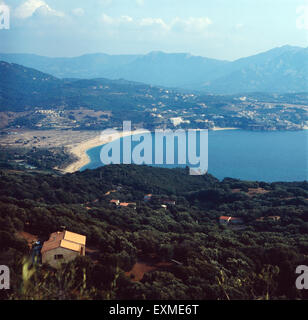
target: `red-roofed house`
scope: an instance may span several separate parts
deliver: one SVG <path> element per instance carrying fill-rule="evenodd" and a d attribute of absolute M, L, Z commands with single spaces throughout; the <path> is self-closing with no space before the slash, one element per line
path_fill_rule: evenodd
<path fill-rule="evenodd" d="M 144 201 L 147 201 L 151 200 L 152 196 L 152 194 L 146 194 L 148 195 L 144 195 Z"/>
<path fill-rule="evenodd" d="M 219 219 L 219 221 L 221 225 L 234 224 L 243 224 L 243 220 L 240 218 L 233 217 L 229 216 L 221 216 Z"/>
<path fill-rule="evenodd" d="M 71 232 L 67 231 L 61 232 L 55 232 L 51 234 L 49 240 L 44 242 L 43 246 L 41 250 L 42 258 L 42 263 L 47 263 L 56 268 L 60 267 L 61 263 L 68 262 L 74 259 L 80 255 L 85 256 L 85 250 L 86 236 Z"/>
<path fill-rule="evenodd" d="M 136 203 L 132 203 L 122 202 L 119 204 L 121 207 L 131 207 L 136 208 Z"/>
<path fill-rule="evenodd" d="M 118 200 L 113 200 L 115 199 L 111 200 L 110 199 L 110 203 L 117 205 L 116 206 L 120 205 L 120 201 Z"/>

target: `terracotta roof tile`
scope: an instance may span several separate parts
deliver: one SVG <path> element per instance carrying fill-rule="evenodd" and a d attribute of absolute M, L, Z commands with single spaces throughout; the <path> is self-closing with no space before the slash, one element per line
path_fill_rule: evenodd
<path fill-rule="evenodd" d="M 66 240 L 80 244 L 85 245 L 86 241 L 86 236 L 75 233 L 69 231 L 65 231 L 64 240 Z"/>
<path fill-rule="evenodd" d="M 64 232 L 55 232 L 51 234 L 49 240 L 44 242 L 41 252 L 42 253 L 61 247 L 76 251 L 80 251 L 81 245 L 85 245 L 86 241 L 86 237 L 82 235 L 75 233 L 67 231 L 62 231 Z"/>
<path fill-rule="evenodd" d="M 66 240 L 61 240 L 60 247 L 74 251 L 80 252 L 81 250 L 81 245 L 76 243 L 71 242 Z"/>

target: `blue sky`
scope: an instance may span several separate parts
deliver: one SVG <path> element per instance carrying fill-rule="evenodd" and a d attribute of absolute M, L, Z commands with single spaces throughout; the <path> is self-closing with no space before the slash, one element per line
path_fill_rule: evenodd
<path fill-rule="evenodd" d="M 142 54 L 158 50 L 169 52 L 184 52 L 214 58 L 231 60 L 265 51 L 285 44 L 308 47 L 308 0 L 146 0 L 0 0 L 0 4 L 7 4 L 10 8 L 10 30 L 0 30 L 0 52 L 33 53 L 49 56 L 76 56 L 87 53 L 103 52 L 113 54 Z"/>

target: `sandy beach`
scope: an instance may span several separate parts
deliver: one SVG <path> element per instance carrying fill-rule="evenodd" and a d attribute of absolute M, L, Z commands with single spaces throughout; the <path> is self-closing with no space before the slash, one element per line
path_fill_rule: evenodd
<path fill-rule="evenodd" d="M 109 135 L 101 136 L 101 131 L 83 131 L 61 130 L 13 130 L 7 135 L 0 136 L 0 146 L 18 148 L 34 148 L 51 149 L 64 147 L 66 152 L 73 154 L 78 159 L 64 169 L 56 167 L 56 169 L 65 173 L 70 173 L 78 171 L 84 166 L 88 164 L 90 160 L 87 154 L 87 150 L 107 143 L 124 136 L 144 133 L 146 129 L 137 129 L 139 130 L 122 132 L 121 130 L 117 135 Z M 238 128 L 224 128 L 216 127 L 210 130 L 216 131 L 219 130 L 234 130 Z"/>
<path fill-rule="evenodd" d="M 116 134 L 111 135 L 105 134 L 106 135 L 99 134 L 95 137 L 86 141 L 71 145 L 67 147 L 68 152 L 74 155 L 78 160 L 74 162 L 65 168 L 60 171 L 67 173 L 72 173 L 78 171 L 90 162 L 90 159 L 87 153 L 87 150 L 91 149 L 98 146 L 108 143 L 125 136 L 139 134 L 149 131 L 139 130 L 134 131 L 123 131 Z M 215 127 L 210 130 L 216 131 L 225 130 L 236 130 L 239 128 L 225 128 Z"/>
<path fill-rule="evenodd" d="M 133 131 L 123 131 L 116 134 L 112 134 L 110 135 L 106 134 L 104 135 L 100 134 L 95 137 L 91 139 L 74 145 L 68 146 L 68 151 L 75 156 L 78 160 L 74 162 L 65 168 L 60 171 L 67 173 L 72 173 L 78 171 L 90 162 L 90 159 L 87 153 L 87 150 L 91 149 L 98 146 L 108 143 L 125 136 L 140 134 L 149 131 L 139 130 Z"/>

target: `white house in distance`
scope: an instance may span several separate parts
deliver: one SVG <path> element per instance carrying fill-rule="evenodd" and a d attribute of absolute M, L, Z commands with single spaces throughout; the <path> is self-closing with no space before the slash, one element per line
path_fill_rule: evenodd
<path fill-rule="evenodd" d="M 60 267 L 61 263 L 65 263 L 75 259 L 78 255 L 84 256 L 85 252 L 86 236 L 75 233 L 68 231 L 58 232 L 51 233 L 49 240 L 44 242 L 43 246 L 41 250 L 42 258 L 42 263 L 47 263 L 55 268 Z"/>

